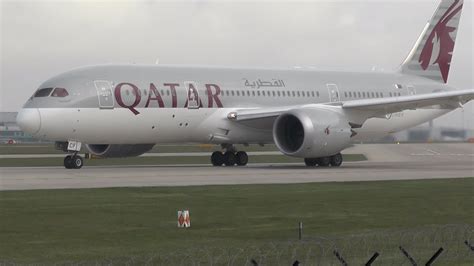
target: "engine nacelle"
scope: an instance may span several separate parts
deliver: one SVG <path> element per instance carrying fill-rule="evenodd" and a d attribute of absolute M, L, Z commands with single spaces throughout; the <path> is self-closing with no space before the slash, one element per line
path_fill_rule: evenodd
<path fill-rule="evenodd" d="M 280 115 L 275 121 L 273 127 L 273 135 L 274 141 L 280 151 L 286 155 L 290 156 L 306 158 L 315 158 L 335 155 L 350 145 L 350 140 L 352 132 L 349 124 L 346 118 L 341 114 L 334 110 L 319 108 L 303 108 L 301 109 L 294 109 Z"/>
<path fill-rule="evenodd" d="M 87 147 L 90 152 L 95 155 L 106 158 L 132 157 L 141 155 L 146 152 L 147 152 L 153 148 L 154 144 L 88 144 Z"/>

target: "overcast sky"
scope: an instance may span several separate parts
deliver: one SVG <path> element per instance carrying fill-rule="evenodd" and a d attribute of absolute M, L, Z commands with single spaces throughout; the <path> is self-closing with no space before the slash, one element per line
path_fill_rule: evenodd
<path fill-rule="evenodd" d="M 439 0 L 381 1 L 246 1 L 134 1 L 43 1 L 1 0 L 1 62 L 0 111 L 18 111 L 26 100 L 43 81 L 57 74 L 80 66 L 107 63 L 141 63 L 152 64 L 159 58 L 159 64 L 174 64 L 285 67 L 297 66 L 336 69 L 370 71 L 375 68 L 379 71 L 392 71 L 401 63 L 439 3 Z M 448 83 L 463 89 L 473 89 L 473 0 L 465 0 L 461 21 Z M 435 125 L 474 128 L 474 103 L 469 103 L 465 108 L 435 121 Z"/>

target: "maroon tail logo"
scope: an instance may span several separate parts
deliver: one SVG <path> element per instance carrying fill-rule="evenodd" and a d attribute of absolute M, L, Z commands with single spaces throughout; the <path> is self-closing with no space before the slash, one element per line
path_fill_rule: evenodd
<path fill-rule="evenodd" d="M 455 0 L 455 1 L 442 16 L 439 21 L 434 27 L 425 44 L 420 55 L 419 60 L 421 66 L 423 70 L 426 70 L 430 64 L 438 64 L 439 66 L 442 77 L 445 83 L 447 82 L 451 59 L 452 59 L 452 53 L 454 49 L 454 41 L 449 34 L 457 29 L 446 24 L 462 9 L 462 3 L 459 7 L 455 8 L 460 1 L 461 0 Z M 432 60 L 433 56 L 433 49 L 436 44 L 438 50 L 439 48 L 439 53 L 434 61 Z"/>

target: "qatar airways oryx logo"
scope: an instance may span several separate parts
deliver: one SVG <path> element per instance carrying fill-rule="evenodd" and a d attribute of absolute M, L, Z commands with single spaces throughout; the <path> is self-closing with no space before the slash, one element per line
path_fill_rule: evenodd
<path fill-rule="evenodd" d="M 448 25 L 452 18 L 460 13 L 463 5 L 461 0 L 455 0 L 453 4 L 449 7 L 436 24 L 428 37 L 418 60 L 423 70 L 425 70 L 431 65 L 438 64 L 443 79 L 446 84 L 448 76 L 454 46 L 454 41 L 450 34 L 455 34 L 456 28 Z"/>

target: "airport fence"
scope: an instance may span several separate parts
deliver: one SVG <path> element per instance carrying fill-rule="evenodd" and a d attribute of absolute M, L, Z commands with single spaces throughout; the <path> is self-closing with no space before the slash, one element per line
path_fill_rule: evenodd
<path fill-rule="evenodd" d="M 447 225 L 440 227 L 424 227 L 420 229 L 379 231 L 351 235 L 324 237 L 303 236 L 302 240 L 296 240 L 249 245 L 244 247 L 202 247 L 168 253 L 158 253 L 145 255 L 104 258 L 92 261 L 70 261 L 58 263 L 55 265 L 247 265 L 251 266 L 262 265 L 434 265 L 474 265 L 474 225 Z M 0 265 L 12 265 L 14 264 L 4 261 Z"/>

